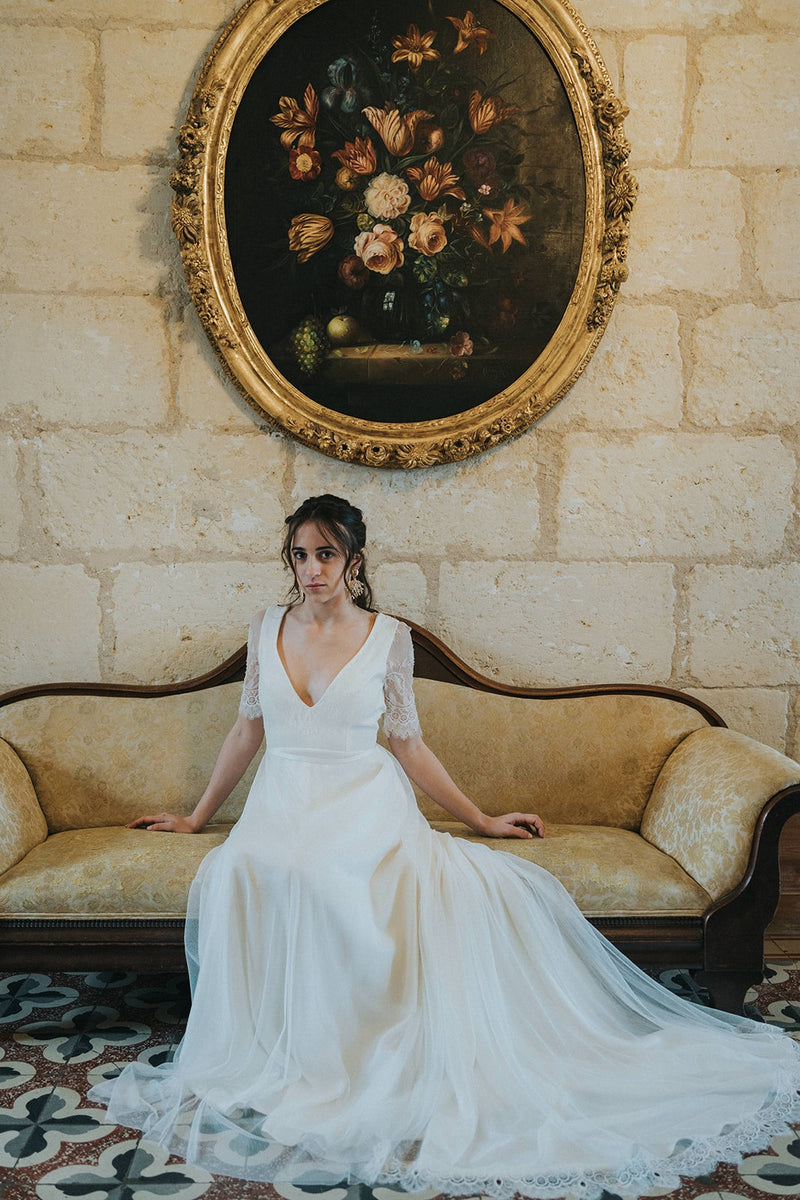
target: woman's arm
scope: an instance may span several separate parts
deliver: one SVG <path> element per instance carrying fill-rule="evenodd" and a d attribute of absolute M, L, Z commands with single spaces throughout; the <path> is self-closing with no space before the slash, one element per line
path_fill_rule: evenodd
<path fill-rule="evenodd" d="M 436 756 L 420 737 L 402 738 L 389 735 L 388 740 L 392 754 L 396 757 L 409 779 L 443 808 L 483 836 L 529 838 L 535 835 L 526 826 L 531 826 L 540 837 L 544 837 L 544 825 L 539 815 L 528 813 L 512 813 L 494 817 L 488 816 L 461 791 Z"/>
<path fill-rule="evenodd" d="M 251 719 L 240 715 L 223 742 L 207 787 L 190 816 L 165 813 L 144 815 L 129 823 L 128 828 L 145 828 L 149 830 L 192 833 L 201 831 L 214 815 L 242 777 L 263 741 L 264 729 L 262 717 Z"/>

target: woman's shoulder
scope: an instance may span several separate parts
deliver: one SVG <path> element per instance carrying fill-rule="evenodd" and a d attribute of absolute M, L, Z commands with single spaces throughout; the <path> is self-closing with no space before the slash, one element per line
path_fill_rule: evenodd
<path fill-rule="evenodd" d="M 253 616 L 249 624 L 249 634 L 250 638 L 257 638 L 265 624 L 271 620 L 279 620 L 286 610 L 286 606 L 274 605 L 258 610 Z"/>
<path fill-rule="evenodd" d="M 376 613 L 376 618 L 380 618 L 387 628 L 392 628 L 396 633 L 402 631 L 411 638 L 411 629 L 409 625 L 400 618 L 378 610 Z"/>
<path fill-rule="evenodd" d="M 388 651 L 388 662 L 390 671 L 393 665 L 413 663 L 413 644 L 410 627 L 400 619 L 390 615 L 381 613 L 379 615 L 383 625 L 384 632 L 383 641 Z"/>

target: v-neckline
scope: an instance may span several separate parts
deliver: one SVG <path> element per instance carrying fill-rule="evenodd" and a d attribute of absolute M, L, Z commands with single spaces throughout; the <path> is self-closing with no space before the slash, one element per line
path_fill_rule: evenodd
<path fill-rule="evenodd" d="M 361 655 L 370 641 L 377 625 L 381 613 L 375 613 L 374 619 L 365 639 L 355 652 L 334 675 L 316 702 L 309 704 L 303 699 L 292 680 L 283 656 L 281 645 L 281 635 L 284 621 L 289 608 L 283 610 L 277 624 L 275 640 L 275 652 L 286 680 L 292 692 L 303 707 L 309 710 L 316 709 L 325 698 L 344 671 Z"/>

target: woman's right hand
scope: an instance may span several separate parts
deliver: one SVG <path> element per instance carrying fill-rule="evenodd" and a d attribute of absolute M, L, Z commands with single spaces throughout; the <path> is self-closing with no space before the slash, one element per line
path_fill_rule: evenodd
<path fill-rule="evenodd" d="M 168 813 L 160 813 L 141 816 L 126 824 L 127 829 L 143 828 L 149 831 L 158 831 L 188 833 L 199 833 L 199 828 L 189 817 Z"/>

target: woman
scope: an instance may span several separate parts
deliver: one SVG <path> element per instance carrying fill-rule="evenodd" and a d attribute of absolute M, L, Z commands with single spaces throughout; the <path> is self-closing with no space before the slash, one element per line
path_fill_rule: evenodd
<path fill-rule="evenodd" d="M 539 867 L 487 847 L 433 832 L 417 809 L 409 778 L 458 818 L 487 837 L 544 835 L 541 819 L 531 812 L 488 818 L 463 794 L 422 740 L 413 703 L 411 637 L 403 624 L 372 610 L 364 557 L 365 531 L 360 511 L 334 496 L 311 497 L 288 520 L 282 556 L 294 573 L 293 603 L 256 616 L 251 629 L 241 715 L 225 741 L 208 787 L 190 816 L 149 813 L 131 824 L 152 830 L 194 832 L 208 822 L 245 770 L 267 732 L 267 748 L 242 816 L 225 844 L 206 856 L 190 894 L 187 945 L 193 1000 L 185 1036 L 173 1062 L 157 1068 L 136 1062 L 90 1094 L 109 1103 L 109 1116 L 214 1172 L 277 1182 L 359 1181 L 447 1191 L 555 1197 L 574 1190 L 595 1197 L 604 1189 L 631 1194 L 672 1185 L 763 1145 L 799 1113 L 800 1051 L 776 1029 L 684 1003 L 639 971 L 591 928 L 558 882 Z M 382 714 L 391 755 L 374 741 Z"/>

